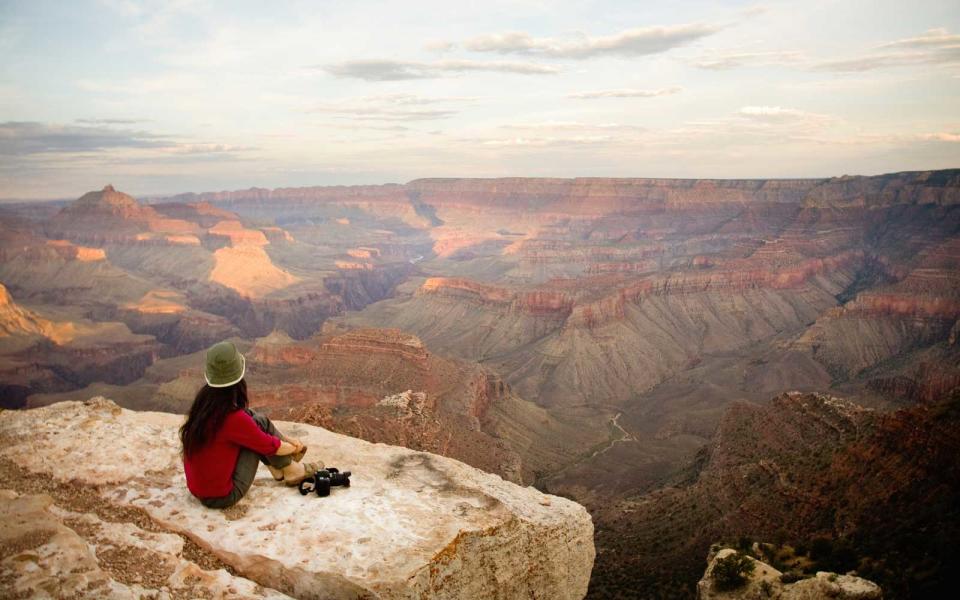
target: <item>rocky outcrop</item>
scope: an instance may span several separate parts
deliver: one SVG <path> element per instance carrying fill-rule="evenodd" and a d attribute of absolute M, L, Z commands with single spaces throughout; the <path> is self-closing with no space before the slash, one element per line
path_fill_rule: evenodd
<path fill-rule="evenodd" d="M 781 581 L 782 573 L 766 563 L 750 557 L 746 557 L 753 565 L 753 571 L 740 586 L 730 590 L 717 589 L 717 584 L 714 572 L 721 559 L 737 554 L 736 550 L 726 548 L 718 551 L 710 560 L 704 576 L 697 584 L 697 600 L 759 600 L 768 598 L 782 600 L 880 600 L 883 596 L 881 588 L 869 580 L 858 577 L 820 571 L 813 577 L 786 584 Z"/>
<path fill-rule="evenodd" d="M 278 423 L 280 429 L 305 441 L 308 456 L 353 470 L 352 487 L 336 489 L 329 498 L 304 497 L 262 473 L 242 502 L 225 511 L 205 509 L 184 486 L 176 433 L 182 416 L 126 411 L 104 399 L 65 403 L 39 409 L 0 413 L 0 464 L 4 471 L 4 508 L 0 511 L 7 551 L 0 567 L 5 589 L 24 591 L 66 585 L 81 598 L 157 591 L 159 597 L 194 597 L 226 590 L 225 597 L 279 597 L 279 592 L 299 598 L 481 598 L 488 597 L 581 598 L 585 593 L 594 556 L 591 519 L 584 508 L 568 500 L 517 486 L 447 458 L 399 448 L 372 444 L 303 424 Z M 101 451 L 104 439 L 110 440 L 110 452 Z M 51 498 L 34 495 L 44 489 Z"/>
<path fill-rule="evenodd" d="M 480 283 L 461 278 L 450 278 L 434 277 L 426 280 L 417 293 L 434 295 L 444 298 L 450 298 L 472 302 L 536 316 L 561 319 L 570 314 L 573 306 L 573 299 L 562 292 L 547 290 L 522 291 L 514 292 L 504 288 Z"/>
<path fill-rule="evenodd" d="M 374 355 L 385 357 L 389 356 L 397 358 L 409 364 L 421 365 L 425 368 L 429 353 L 420 339 L 415 336 L 396 329 L 359 329 L 330 338 L 321 345 L 321 351 L 334 355 L 358 356 Z"/>
<path fill-rule="evenodd" d="M 49 237 L 66 239 L 95 245 L 140 243 L 165 245 L 190 244 L 200 244 L 196 234 L 201 231 L 197 224 L 182 219 L 168 218 L 151 207 L 139 204 L 133 197 L 118 191 L 109 185 L 99 191 L 90 192 L 64 208 L 45 224 L 46 233 Z"/>

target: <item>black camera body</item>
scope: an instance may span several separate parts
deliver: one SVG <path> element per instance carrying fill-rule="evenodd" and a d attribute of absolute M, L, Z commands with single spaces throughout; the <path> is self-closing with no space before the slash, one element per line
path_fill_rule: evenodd
<path fill-rule="evenodd" d="M 349 471 L 340 472 L 337 468 L 330 467 L 318 471 L 313 475 L 303 480 L 299 485 L 299 490 L 302 496 L 314 492 L 321 497 L 329 496 L 331 487 L 338 486 L 349 487 L 351 472 Z"/>

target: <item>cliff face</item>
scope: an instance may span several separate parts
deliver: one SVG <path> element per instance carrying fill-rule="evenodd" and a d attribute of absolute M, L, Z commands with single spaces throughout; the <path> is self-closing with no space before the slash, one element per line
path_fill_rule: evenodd
<path fill-rule="evenodd" d="M 151 336 L 133 334 L 124 324 L 117 322 L 95 322 L 87 319 L 67 320 L 49 318 L 40 313 L 16 304 L 4 285 L 0 284 L 0 404 L 1 408 L 15 408 L 23 405 L 27 396 L 33 392 L 57 392 L 97 381 L 125 384 L 137 379 L 146 367 L 159 357 L 160 347 Z"/>
<path fill-rule="evenodd" d="M 206 509 L 185 489 L 175 433 L 183 417 L 158 413 L 133 413 L 101 399 L 0 414 L 0 468 L 4 472 L 0 519 L 6 557 L 0 572 L 5 589 L 20 593 L 52 587 L 80 598 L 127 597 L 150 593 L 162 597 L 285 598 L 462 598 L 497 597 L 580 598 L 585 594 L 594 556 L 591 518 L 582 507 L 568 500 L 515 485 L 440 456 L 368 443 L 303 424 L 277 423 L 280 429 L 303 440 L 309 448 L 307 457 L 352 470 L 351 488 L 335 488 L 330 497 L 303 496 L 262 472 L 242 502 L 225 511 Z M 111 439 L 111 452 L 100 451 L 104 439 Z"/>
<path fill-rule="evenodd" d="M 38 316 L 35 312 L 23 309 L 14 302 L 5 286 L 0 283 L 0 342 L 7 343 L 9 338 L 20 338 L 38 336 L 49 338 L 56 336 L 56 328 L 53 323 Z"/>
<path fill-rule="evenodd" d="M 600 556 L 594 581 L 629 582 L 635 586 L 647 585 L 647 579 L 679 582 L 700 574 L 703 564 L 690 558 L 705 554 L 713 540 L 746 537 L 809 543 L 823 537 L 847 548 L 843 571 L 851 569 L 881 585 L 886 593 L 899 598 L 923 598 L 947 595 L 956 560 L 948 548 L 960 525 L 957 508 L 960 474 L 953 458 L 960 449 L 960 404 L 956 395 L 945 403 L 882 414 L 838 398 L 817 394 L 787 393 L 763 407 L 748 402 L 733 404 L 726 412 L 710 446 L 697 457 L 684 480 L 645 495 L 601 507 L 593 513 L 598 522 Z M 657 542 L 658 551 L 635 550 Z M 658 578 L 648 569 L 665 571 Z"/>

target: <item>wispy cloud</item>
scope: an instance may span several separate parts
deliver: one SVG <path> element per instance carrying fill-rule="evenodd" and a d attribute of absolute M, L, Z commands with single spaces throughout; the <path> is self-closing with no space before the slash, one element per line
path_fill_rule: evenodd
<path fill-rule="evenodd" d="M 449 110 L 399 109 L 393 109 L 378 107 L 356 107 L 332 106 L 320 106 L 309 112 L 333 114 L 356 120 L 405 121 L 416 121 L 442 119 L 455 115 L 459 111 Z"/>
<path fill-rule="evenodd" d="M 621 98 L 650 98 L 675 94 L 681 92 L 682 88 L 678 86 L 674 87 L 644 90 L 645 89 L 612 89 L 583 92 L 568 94 L 567 98 L 582 99 Z"/>
<path fill-rule="evenodd" d="M 925 141 L 933 141 L 955 143 L 960 143 L 960 133 L 954 132 L 938 132 L 922 134 L 918 137 Z"/>
<path fill-rule="evenodd" d="M 607 144 L 616 140 L 613 136 L 605 135 L 579 135 L 558 137 L 554 136 L 544 137 L 530 137 L 492 138 L 477 140 L 462 140 L 474 144 L 478 144 L 482 146 L 499 148 L 516 147 L 561 147 L 592 146 L 600 144 Z"/>
<path fill-rule="evenodd" d="M 74 121 L 84 125 L 130 125 L 140 123 L 149 122 L 149 119 L 129 118 L 79 118 Z"/>
<path fill-rule="evenodd" d="M 803 61 L 803 53 L 796 51 L 782 51 L 750 52 L 727 50 L 713 50 L 691 60 L 690 64 L 701 69 L 718 70 L 724 70 L 745 67 L 755 67 L 789 65 L 797 64 Z"/>
<path fill-rule="evenodd" d="M 946 28 L 935 28 L 927 31 L 922 35 L 911 38 L 902 39 L 882 45 L 881 48 L 935 49 L 948 48 L 956 49 L 960 47 L 960 34 L 951 34 Z"/>
<path fill-rule="evenodd" d="M 485 35 L 463 41 L 463 47 L 470 51 L 506 54 L 539 55 L 555 58 L 584 59 L 607 55 L 624 56 L 637 56 L 657 54 L 711 35 L 721 30 L 723 26 L 697 23 L 679 25 L 636 28 L 627 30 L 608 36 L 592 36 L 582 33 L 566 38 L 534 37 L 528 33 L 519 31 Z"/>
<path fill-rule="evenodd" d="M 467 72 L 495 72 L 532 75 L 557 74 L 559 70 L 551 66 L 522 62 L 461 60 L 444 60 L 429 62 L 382 59 L 369 59 L 367 60 L 352 60 L 318 67 L 337 77 L 356 78 L 371 81 L 386 81 L 437 78 Z"/>
<path fill-rule="evenodd" d="M 125 130 L 99 126 L 82 126 L 51 124 L 36 122 L 0 122 L 0 155 L 23 155 L 59 152 L 87 152 L 118 148 L 157 148 L 170 146 L 171 142 L 158 135 L 143 131 Z"/>
<path fill-rule="evenodd" d="M 137 150 L 140 157 L 146 160 L 150 157 L 157 159 L 179 155 L 201 156 L 210 155 L 229 156 L 258 149 L 252 146 L 215 143 L 177 141 L 173 137 L 140 130 L 122 129 L 105 126 L 87 126 L 34 122 L 0 122 L 0 156 L 27 157 L 31 155 L 58 155 L 64 157 L 75 157 L 79 155 L 92 155 L 116 150 L 128 152 Z M 132 156 L 126 156 L 125 161 L 134 160 Z"/>
<path fill-rule="evenodd" d="M 210 143 L 190 143 L 186 144 L 179 144 L 162 149 L 162 151 L 171 154 L 189 155 L 210 154 L 228 154 L 258 150 L 259 148 L 251 146 Z"/>
<path fill-rule="evenodd" d="M 571 131 L 586 132 L 594 131 L 601 132 L 622 131 L 639 132 L 646 131 L 646 128 L 638 126 L 616 123 L 588 123 L 576 121 L 542 121 L 540 122 L 513 123 L 501 125 L 501 129 L 516 130 L 563 131 L 567 132 Z"/>
<path fill-rule="evenodd" d="M 392 121 L 417 121 L 441 119 L 456 115 L 460 111 L 450 108 L 438 108 L 437 105 L 460 104 L 473 101 L 477 98 L 462 96 L 424 96 L 402 93 L 391 93 L 343 99 L 318 105 L 311 108 L 306 112 L 330 114 L 355 120 Z"/>
<path fill-rule="evenodd" d="M 414 94 L 402 93 L 391 93 L 365 96 L 356 99 L 361 102 L 390 104 L 395 105 L 428 105 L 444 103 L 455 103 L 474 102 L 479 98 L 472 96 L 422 96 Z"/>
<path fill-rule="evenodd" d="M 920 36 L 898 40 L 878 46 L 873 52 L 859 57 L 822 61 L 812 64 L 813 70 L 839 72 L 860 72 L 886 68 L 910 66 L 960 63 L 960 35 L 950 33 L 944 28 L 929 30 Z"/>
<path fill-rule="evenodd" d="M 744 106 L 738 112 L 738 116 L 756 121 L 773 122 L 779 123 L 803 121 L 809 122 L 830 120 L 828 116 L 792 108 L 786 108 L 778 106 Z"/>
<path fill-rule="evenodd" d="M 777 106 L 750 105 L 742 107 L 732 114 L 715 118 L 690 121 L 679 127 L 661 131 L 662 139 L 675 143 L 730 143 L 740 145 L 758 143 L 779 143 L 808 139 L 829 130 L 828 126 L 837 124 L 841 121 L 833 116 L 793 108 Z"/>

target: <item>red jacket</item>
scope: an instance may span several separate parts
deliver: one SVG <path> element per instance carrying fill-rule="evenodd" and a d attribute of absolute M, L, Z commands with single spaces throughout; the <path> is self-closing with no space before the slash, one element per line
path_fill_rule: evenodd
<path fill-rule="evenodd" d="M 232 477 L 241 448 L 247 448 L 259 454 L 267 456 L 275 455 L 281 443 L 280 439 L 261 430 L 251 416 L 243 410 L 237 410 L 228 414 L 220 429 L 202 448 L 189 457 L 184 457 L 184 469 L 188 488 L 193 495 L 199 498 L 213 498 L 225 496 L 230 493 L 233 487 Z"/>

